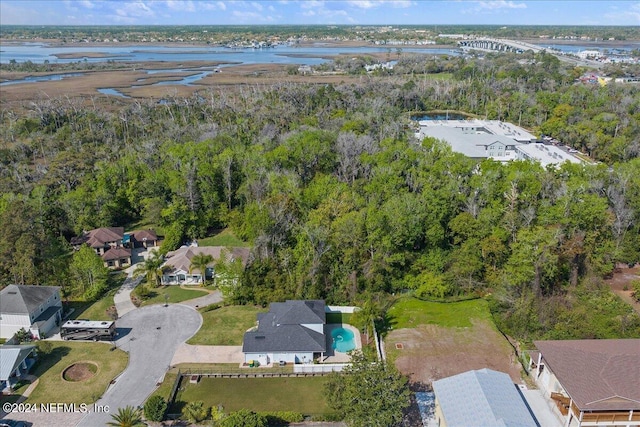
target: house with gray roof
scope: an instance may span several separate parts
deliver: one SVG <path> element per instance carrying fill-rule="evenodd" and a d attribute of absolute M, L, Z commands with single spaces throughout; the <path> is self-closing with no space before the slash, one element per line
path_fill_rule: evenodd
<path fill-rule="evenodd" d="M 256 328 L 245 333 L 243 343 L 243 352 L 245 356 L 245 364 L 256 360 L 262 365 L 284 362 L 289 363 L 312 363 L 315 358 L 324 356 L 326 349 L 325 327 L 326 323 L 325 303 L 321 300 L 289 300 L 283 303 L 271 303 L 269 312 L 257 314 L 258 324 Z"/>
<path fill-rule="evenodd" d="M 10 339 L 19 330 L 23 328 L 37 338 L 41 338 L 61 323 L 62 313 L 62 304 L 60 294 L 60 287 L 44 286 L 10 285 L 0 291 L 0 338 Z"/>
<path fill-rule="evenodd" d="M 36 345 L 2 345 L 0 348 L 0 392 L 11 392 L 13 388 L 18 382 L 23 375 L 27 374 L 29 370 L 35 362 L 36 350 Z"/>
<path fill-rule="evenodd" d="M 485 368 L 485 369 L 469 371 L 433 382 L 433 386 L 436 400 L 435 416 L 439 427 L 540 427 L 525 402 L 516 386 L 507 374 Z"/>
<path fill-rule="evenodd" d="M 557 408 L 564 419 L 564 425 L 568 427 L 605 426 L 617 425 L 631 427 L 640 427 L 640 339 L 593 339 L 589 340 L 551 340 L 534 342 L 537 351 L 531 353 L 530 372 L 540 389 L 549 400 L 550 404 Z"/>

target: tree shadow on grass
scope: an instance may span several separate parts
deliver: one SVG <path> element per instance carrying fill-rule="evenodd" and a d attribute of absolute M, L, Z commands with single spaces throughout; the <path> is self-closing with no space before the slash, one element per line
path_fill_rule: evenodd
<path fill-rule="evenodd" d="M 397 325 L 397 321 L 395 317 L 387 312 L 386 312 L 378 318 L 375 322 L 376 329 L 380 337 L 385 337 L 389 331 L 393 330 L 396 325 Z"/>
<path fill-rule="evenodd" d="M 51 368 L 59 362 L 71 352 L 71 348 L 64 346 L 53 348 L 51 352 L 45 355 L 41 354 L 38 358 L 32 370 L 32 374 L 39 377 L 41 376 Z"/>

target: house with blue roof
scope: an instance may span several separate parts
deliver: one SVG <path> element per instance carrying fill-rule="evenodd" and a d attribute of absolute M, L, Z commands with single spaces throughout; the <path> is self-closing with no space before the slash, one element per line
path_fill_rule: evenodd
<path fill-rule="evenodd" d="M 485 368 L 485 369 L 469 371 L 433 382 L 433 387 L 435 395 L 435 413 L 437 425 L 441 427 L 540 427 L 524 400 L 520 392 L 507 374 Z"/>

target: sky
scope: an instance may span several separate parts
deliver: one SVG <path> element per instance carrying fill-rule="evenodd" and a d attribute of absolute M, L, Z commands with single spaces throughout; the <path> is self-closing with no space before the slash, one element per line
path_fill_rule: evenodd
<path fill-rule="evenodd" d="M 595 0 L 591 1 L 573 0 L 563 1 L 527 0 L 273 0 L 231 1 L 227 0 L 0 0 L 0 25 L 244 25 L 248 24 L 265 25 L 293 24 L 306 25 L 342 24 L 395 25 L 479 24 L 520 25 L 640 25 L 640 1 Z"/>

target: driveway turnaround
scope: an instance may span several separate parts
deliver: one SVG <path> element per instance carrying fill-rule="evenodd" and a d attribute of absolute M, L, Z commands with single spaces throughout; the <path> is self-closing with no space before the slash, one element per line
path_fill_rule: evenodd
<path fill-rule="evenodd" d="M 162 379 L 170 364 L 174 354 L 179 345 L 195 334 L 202 324 L 202 318 L 196 310 L 185 305 L 173 304 L 167 306 L 155 305 L 137 309 L 126 314 L 115 323 L 120 337 L 116 342 L 117 347 L 129 353 L 129 365 L 95 405 L 101 408 L 109 408 L 109 413 L 90 412 L 78 425 L 92 427 L 106 425 L 111 419 L 111 414 L 117 413 L 118 409 L 130 405 L 135 407 L 141 406 Z"/>

